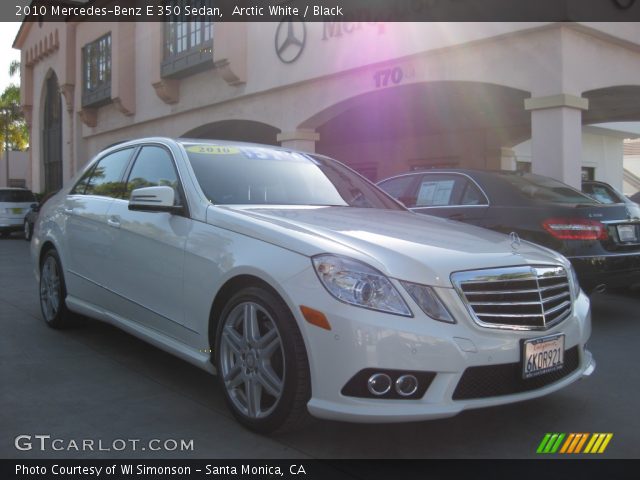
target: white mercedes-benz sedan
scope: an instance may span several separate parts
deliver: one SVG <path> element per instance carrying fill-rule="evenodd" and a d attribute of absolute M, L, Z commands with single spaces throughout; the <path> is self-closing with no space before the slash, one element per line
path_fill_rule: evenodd
<path fill-rule="evenodd" d="M 570 263 L 561 255 L 521 240 L 457 222 L 414 214 L 352 170 L 324 156 L 259 145 L 206 140 L 148 138 L 115 145 L 99 153 L 74 180 L 42 206 L 31 245 L 43 316 L 49 327 L 63 328 L 84 315 L 108 322 L 216 375 L 230 409 L 240 422 L 254 431 L 269 432 L 300 426 L 308 416 L 359 422 L 400 422 L 453 416 L 463 410 L 537 398 L 566 386 L 592 372 L 596 365 L 585 345 L 590 335 L 590 303 L 578 284 Z"/>

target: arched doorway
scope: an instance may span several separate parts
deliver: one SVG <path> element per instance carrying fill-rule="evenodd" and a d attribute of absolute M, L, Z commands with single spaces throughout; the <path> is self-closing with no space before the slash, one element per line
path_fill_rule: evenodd
<path fill-rule="evenodd" d="M 63 179 L 62 156 L 62 100 L 58 84 L 57 76 L 52 72 L 46 81 L 45 88 L 45 96 L 43 120 L 43 137 L 42 146 L 44 173 L 44 192 L 50 192 L 57 191 L 62 187 Z"/>
<path fill-rule="evenodd" d="M 195 138 L 236 141 L 265 144 L 270 145 L 278 145 L 277 136 L 280 130 L 270 125 L 255 121 L 247 120 L 224 120 L 203 125 L 189 131 L 182 135 L 183 138 Z"/>
<path fill-rule="evenodd" d="M 302 123 L 299 128 L 310 128 L 319 133 L 320 140 L 315 144 L 316 152 L 331 156 L 347 164 L 366 177 L 374 181 L 406 171 L 438 167 L 455 168 L 499 169 L 501 165 L 503 148 L 513 146 L 530 136 L 530 113 L 524 110 L 524 101 L 531 93 L 504 86 L 477 82 L 445 81 L 418 83 L 387 88 L 365 93 L 333 105 Z"/>

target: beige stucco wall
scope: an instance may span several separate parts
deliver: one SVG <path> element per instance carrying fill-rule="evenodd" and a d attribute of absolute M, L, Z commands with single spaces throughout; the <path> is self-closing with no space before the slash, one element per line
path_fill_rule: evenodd
<path fill-rule="evenodd" d="M 139 23 L 31 24 L 15 42 L 23 51 L 23 94 L 26 105 L 32 105 L 32 184 L 42 186 L 40 139 L 44 81 L 51 70 L 55 71 L 65 91 L 68 109 L 63 118 L 64 139 L 63 150 L 65 182 L 97 151 L 116 141 L 150 135 L 178 136 L 204 124 L 230 119 L 260 121 L 288 134 L 301 128 L 314 129 L 349 106 L 355 97 L 395 85 L 379 86 L 374 80 L 381 69 L 400 68 L 405 73 L 401 85 L 459 81 L 481 82 L 512 87 L 534 97 L 563 94 L 579 97 L 586 91 L 616 85 L 638 85 L 640 81 L 640 31 L 635 24 L 464 23 L 423 23 L 340 25 L 340 36 L 336 25 L 306 23 L 306 46 L 300 57 L 290 65 L 280 62 L 275 54 L 274 39 L 277 23 L 215 24 L 213 58 L 218 67 L 177 81 L 178 102 L 169 104 L 159 97 L 153 84 L 159 82 L 162 30 L 159 24 Z M 486 167 L 486 152 L 479 156 L 477 149 L 485 140 L 469 134 L 453 139 L 448 132 L 440 138 L 423 138 L 329 148 L 337 157 L 353 157 L 357 149 L 381 160 L 380 176 L 397 172 L 429 146 L 426 158 L 462 157 L 468 166 Z M 94 127 L 81 116 L 81 47 L 111 30 L 112 34 L 112 96 L 115 102 L 96 109 Z M 57 31 L 58 45 L 47 50 L 29 67 L 27 59 L 43 40 Z M 582 150 L 588 162 L 593 148 L 613 159 L 618 153 L 608 142 L 598 145 L 587 139 L 589 147 Z M 617 159 L 605 175 L 620 184 Z M 490 145 L 492 152 L 513 145 Z M 444 153 L 433 146 L 454 145 Z"/>
<path fill-rule="evenodd" d="M 623 172 L 622 168 L 623 158 L 623 135 L 618 135 L 590 133 L 588 130 L 583 130 L 582 139 L 582 165 L 585 167 L 591 167 L 595 169 L 595 179 L 608 183 L 621 191 L 623 187 Z M 517 161 L 527 162 L 531 162 L 531 141 L 528 140 L 514 147 Z"/>
<path fill-rule="evenodd" d="M 31 183 L 29 163 L 29 152 L 13 151 L 9 151 L 9 179 L 25 180 L 26 188 L 31 188 Z M 0 186 L 8 186 L 6 175 L 6 162 L 7 154 L 3 149 L 0 155 L 1 159 L 0 166 Z"/>

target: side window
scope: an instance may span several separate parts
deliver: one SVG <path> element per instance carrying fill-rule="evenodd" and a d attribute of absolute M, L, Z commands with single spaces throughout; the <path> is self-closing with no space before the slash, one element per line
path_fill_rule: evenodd
<path fill-rule="evenodd" d="M 173 188 L 176 193 L 176 205 L 180 205 L 181 201 L 179 197 L 178 178 L 170 153 L 164 148 L 156 146 L 145 146 L 140 151 L 131 170 L 127 181 L 125 199 L 130 198 L 131 193 L 134 189 L 146 187 L 159 186 L 169 186 Z"/>
<path fill-rule="evenodd" d="M 600 185 L 589 184 L 583 186 L 582 191 L 598 201 L 605 204 L 619 203 L 621 201 L 614 197 L 613 193 L 606 188 Z"/>
<path fill-rule="evenodd" d="M 82 176 L 70 192 L 71 195 L 81 195 L 85 194 L 85 191 L 95 167 L 93 166 L 87 170 Z"/>
<path fill-rule="evenodd" d="M 458 175 L 444 174 L 429 174 L 424 175 L 420 183 L 416 202 L 416 206 L 420 207 L 441 206 L 448 206 L 459 205 L 459 200 L 462 195 L 466 180 Z"/>
<path fill-rule="evenodd" d="M 400 201 L 407 207 L 414 207 L 416 202 L 414 184 L 416 179 L 414 175 L 407 175 L 400 177 L 391 179 L 379 184 L 379 187 L 391 196 Z"/>
<path fill-rule="evenodd" d="M 93 195 L 105 196 L 115 198 L 122 198 L 124 187 L 122 180 L 123 173 L 131 155 L 133 148 L 129 148 L 115 152 L 104 157 L 99 161 L 91 173 L 90 179 L 87 181 L 84 194 Z"/>
<path fill-rule="evenodd" d="M 476 185 L 471 181 L 467 180 L 462 197 L 461 201 L 461 205 L 487 205 L 488 202 L 484 195 Z"/>

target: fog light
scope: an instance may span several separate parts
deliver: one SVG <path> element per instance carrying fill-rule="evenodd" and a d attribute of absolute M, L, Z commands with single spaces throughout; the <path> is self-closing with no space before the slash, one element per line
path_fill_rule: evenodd
<path fill-rule="evenodd" d="M 376 373 L 369 378 L 368 383 L 368 389 L 371 394 L 378 396 L 384 395 L 389 392 L 391 388 L 392 382 L 391 378 L 387 374 L 381 373 Z"/>
<path fill-rule="evenodd" d="M 418 387 L 418 381 L 416 377 L 412 375 L 402 375 L 396 380 L 395 385 L 396 392 L 400 395 L 404 397 L 411 396 L 417 391 Z"/>

